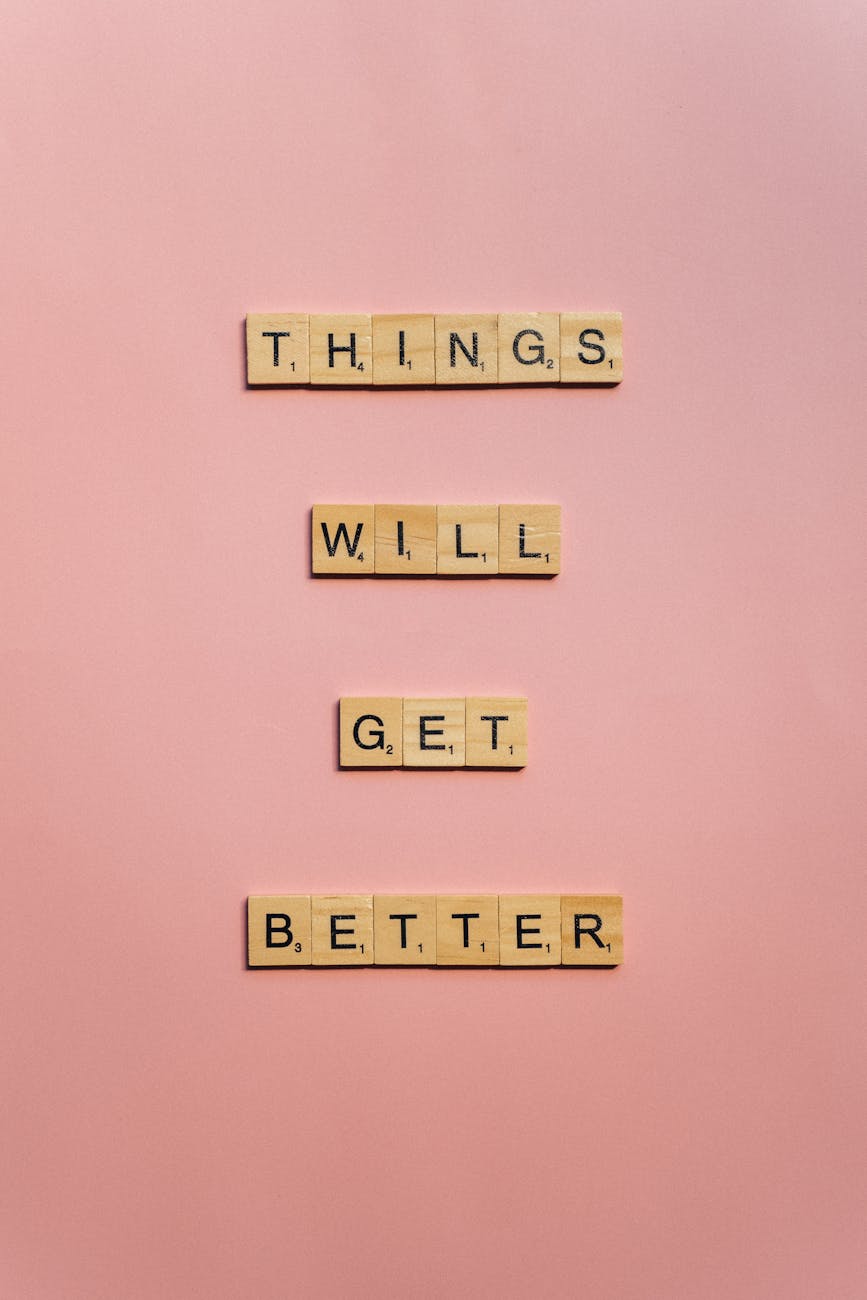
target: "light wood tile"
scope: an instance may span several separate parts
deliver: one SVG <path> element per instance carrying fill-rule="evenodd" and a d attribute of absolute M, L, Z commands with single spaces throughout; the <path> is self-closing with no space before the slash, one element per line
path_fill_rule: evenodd
<path fill-rule="evenodd" d="M 437 923 L 437 966 L 497 966 L 499 962 L 499 911 L 497 895 L 437 895 L 436 902 Z"/>
<path fill-rule="evenodd" d="M 574 966 L 612 966 L 623 962 L 623 901 L 620 895 L 586 895 L 582 896 L 561 896 L 562 931 L 562 964 Z"/>
<path fill-rule="evenodd" d="M 374 572 L 375 554 L 375 513 L 373 505 L 315 504 L 312 511 L 312 531 L 311 538 L 312 572 L 316 575 L 371 576 Z"/>
<path fill-rule="evenodd" d="M 468 697 L 466 701 L 466 767 L 522 768 L 527 764 L 527 699 L 523 697 Z"/>
<path fill-rule="evenodd" d="M 500 964 L 511 966 L 546 966 L 559 965 L 561 960 L 561 904 L 559 895 L 499 895 Z"/>
<path fill-rule="evenodd" d="M 401 767 L 403 760 L 402 699 L 393 697 L 343 697 L 339 705 L 339 751 L 341 767 Z"/>
<path fill-rule="evenodd" d="M 532 504 L 524 505 L 507 504 L 499 506 L 499 574 L 513 576 L 554 576 L 560 572 L 561 541 L 561 509 L 560 505 Z"/>
<path fill-rule="evenodd" d="M 312 908 L 312 941 L 314 966 L 359 966 L 372 965 L 374 961 L 373 895 L 325 896 L 314 895 L 311 900 Z"/>
<path fill-rule="evenodd" d="M 306 385 L 309 381 L 309 318 L 307 314 L 276 313 L 272 314 L 249 314 L 246 319 L 247 381 L 249 385 Z"/>
<path fill-rule="evenodd" d="M 498 383 L 503 384 L 523 384 L 558 383 L 560 378 L 560 313 L 531 313 L 501 313 L 498 318 Z"/>
<path fill-rule="evenodd" d="M 337 385 L 370 386 L 373 378 L 371 316 L 362 314 L 312 315 L 310 317 L 310 382 L 315 385 Z"/>
<path fill-rule="evenodd" d="M 255 967 L 309 966 L 312 962 L 311 931 L 311 897 L 307 895 L 281 895 L 277 896 L 250 896 L 247 901 L 248 941 L 248 966 Z"/>
<path fill-rule="evenodd" d="M 435 384 L 434 315 L 411 314 L 407 315 L 373 315 L 372 320 L 373 360 L 373 380 L 375 385 L 431 385 Z"/>
<path fill-rule="evenodd" d="M 437 509 L 435 505 L 406 505 L 376 504 L 375 509 L 375 570 L 377 574 L 406 576 L 435 574 L 437 567 Z"/>
<path fill-rule="evenodd" d="M 498 381 L 498 337 L 497 316 L 490 314 L 459 314 L 455 315 L 436 315 L 435 320 L 436 385 L 495 385 Z"/>
<path fill-rule="evenodd" d="M 579 384 L 618 384 L 623 378 L 622 317 L 621 313 L 560 313 L 560 340 L 561 354 L 560 377 L 562 383 Z"/>
<path fill-rule="evenodd" d="M 374 895 L 374 931 L 375 961 L 377 965 L 403 965 L 432 966 L 436 964 L 436 900 L 434 895 Z"/>
<path fill-rule="evenodd" d="M 437 505 L 437 573 L 442 576 L 495 576 L 498 572 L 499 524 L 499 511 L 497 505 Z"/>
<path fill-rule="evenodd" d="M 403 766 L 422 768 L 461 767 L 465 766 L 465 699 L 425 698 L 403 698 Z"/>

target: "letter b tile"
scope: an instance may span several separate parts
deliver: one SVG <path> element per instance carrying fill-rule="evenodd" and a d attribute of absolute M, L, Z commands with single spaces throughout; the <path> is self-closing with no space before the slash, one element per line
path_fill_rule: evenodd
<path fill-rule="evenodd" d="M 311 940 L 311 899 L 309 895 L 281 895 L 277 896 L 249 896 L 247 906 L 248 934 L 248 966 L 255 967 L 310 966 L 312 961 Z"/>

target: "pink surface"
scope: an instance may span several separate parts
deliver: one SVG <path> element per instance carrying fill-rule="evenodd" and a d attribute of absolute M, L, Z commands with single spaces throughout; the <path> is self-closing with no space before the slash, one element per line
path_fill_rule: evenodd
<path fill-rule="evenodd" d="M 587 1290 L 619 1300 L 864 1296 L 863 435 L 855 425 L 863 400 L 863 5 L 844 0 L 761 4 L 395 4 L 8 2 L 0 51 L 4 170 L 2 516 L 3 1074 L 0 1293 L 16 1300 L 388 1296 L 572 1297 Z M 618 391 L 247 392 L 241 324 L 246 310 L 492 310 L 589 308 L 624 311 L 626 380 Z M 618 972 L 246 972 L 241 909 L 248 892 L 339 890 L 450 890 L 622 891 L 628 960 Z M 564 573 L 553 583 L 309 580 L 307 511 L 314 501 L 562 501 Z M 335 768 L 335 700 L 375 692 L 529 694 L 533 750 L 525 773 L 339 773 Z"/>

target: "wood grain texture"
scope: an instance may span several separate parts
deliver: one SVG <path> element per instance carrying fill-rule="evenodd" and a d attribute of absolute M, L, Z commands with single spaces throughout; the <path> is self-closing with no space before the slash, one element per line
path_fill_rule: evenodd
<path fill-rule="evenodd" d="M 621 382 L 623 375 L 622 318 L 621 313 L 560 313 L 560 378 L 562 384 L 615 384 Z"/>
<path fill-rule="evenodd" d="M 561 897 L 562 945 L 561 964 L 572 966 L 612 966 L 623 962 L 623 901 L 621 895 L 570 895 Z"/>
<path fill-rule="evenodd" d="M 362 314 L 310 315 L 310 383 L 321 386 L 371 386 L 373 381 L 371 316 Z"/>
<path fill-rule="evenodd" d="M 497 966 L 499 962 L 499 901 L 497 895 L 436 895 L 437 930 L 437 966 Z"/>
<path fill-rule="evenodd" d="M 447 505 L 437 505 L 437 572 L 439 576 L 495 576 L 498 572 L 499 527 L 499 510 L 497 505 Z"/>
<path fill-rule="evenodd" d="M 398 697 L 342 697 L 339 703 L 339 766 L 347 768 L 400 767 L 403 762 L 403 700 Z"/>
<path fill-rule="evenodd" d="M 521 768 L 526 766 L 528 753 L 527 732 L 528 700 L 524 697 L 467 697 L 465 706 L 466 726 L 466 766 L 485 768 Z"/>
<path fill-rule="evenodd" d="M 372 576 L 375 571 L 375 511 L 373 505 L 339 504 L 314 504 L 311 516 L 311 565 L 313 574 L 319 576 Z"/>
<path fill-rule="evenodd" d="M 498 384 L 535 384 L 558 383 L 560 378 L 560 313 L 530 313 L 501 313 L 498 317 Z"/>
<path fill-rule="evenodd" d="M 376 504 L 375 509 L 375 571 L 377 575 L 406 576 L 436 575 L 437 567 L 437 507 L 433 505 L 410 505 Z"/>
<path fill-rule="evenodd" d="M 560 895 L 500 895 L 499 904 L 500 944 L 500 964 L 506 966 L 546 966 L 559 965 L 561 956 L 561 910 Z"/>
<path fill-rule="evenodd" d="M 442 768 L 463 767 L 465 763 L 465 698 L 403 698 L 403 759 L 405 767 L 426 768 Z"/>
<path fill-rule="evenodd" d="M 306 385 L 309 381 L 309 318 L 308 314 L 277 313 L 273 314 L 249 314 L 246 319 L 247 381 L 249 385 Z"/>
<path fill-rule="evenodd" d="M 492 314 L 458 314 L 454 315 L 436 315 L 435 321 L 436 380 L 437 386 L 466 385 L 495 385 L 497 381 L 498 355 L 498 333 L 497 316 Z"/>
<path fill-rule="evenodd" d="M 404 315 L 376 315 L 372 316 L 373 379 L 374 385 L 403 386 L 433 386 L 436 381 L 434 342 L 434 315 L 408 314 Z"/>
<path fill-rule="evenodd" d="M 312 962 L 311 929 L 311 895 L 268 895 L 249 897 L 247 902 L 248 966 L 256 967 L 310 966 Z"/>
<path fill-rule="evenodd" d="M 531 504 L 525 505 L 501 504 L 499 508 L 499 541 L 498 570 L 501 575 L 550 577 L 559 574 L 561 559 L 561 509 L 560 505 Z"/>
<path fill-rule="evenodd" d="M 312 915 L 312 949 L 314 966 L 371 966 L 374 962 L 373 895 L 313 895 L 311 899 Z"/>
<path fill-rule="evenodd" d="M 374 896 L 374 930 L 375 964 L 382 965 L 434 966 L 437 959 L 436 934 L 437 930 L 436 899 L 434 895 L 378 895 Z"/>

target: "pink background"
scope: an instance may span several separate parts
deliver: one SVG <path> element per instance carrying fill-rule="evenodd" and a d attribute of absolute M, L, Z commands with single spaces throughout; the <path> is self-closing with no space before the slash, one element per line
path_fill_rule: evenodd
<path fill-rule="evenodd" d="M 2 517 L 3 1076 L 0 1293 L 16 1300 L 460 1295 L 634 1299 L 864 1296 L 863 432 L 863 91 L 864 5 L 853 0 L 596 4 L 207 3 L 9 0 L 0 50 L 4 169 Z M 620 390 L 402 392 L 246 391 L 241 326 L 246 310 L 623 310 L 626 378 Z M 623 892 L 627 962 L 618 972 L 247 972 L 242 902 L 250 892 L 452 890 Z M 312 581 L 308 576 L 308 508 L 315 501 L 562 501 L 565 569 L 557 582 Z M 336 698 L 371 693 L 528 693 L 532 760 L 525 773 L 341 773 L 334 768 Z"/>

